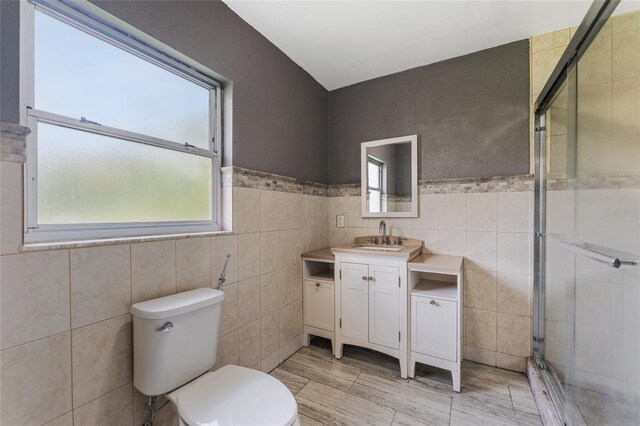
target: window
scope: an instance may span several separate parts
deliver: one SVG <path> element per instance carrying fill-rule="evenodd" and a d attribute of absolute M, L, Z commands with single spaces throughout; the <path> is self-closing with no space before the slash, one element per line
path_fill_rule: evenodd
<path fill-rule="evenodd" d="M 25 241 L 30 242 L 208 231 L 219 230 L 218 198 L 221 89 L 218 83 L 205 74 L 58 0 L 38 0 L 26 5 L 27 10 L 23 16 L 26 35 L 22 52 L 24 120 L 32 132 L 27 142 L 26 228 Z"/>
<path fill-rule="evenodd" d="M 375 213 L 382 212 L 383 178 L 383 173 L 384 163 L 381 161 L 371 156 L 368 156 L 368 184 L 369 206 L 369 212 Z"/>

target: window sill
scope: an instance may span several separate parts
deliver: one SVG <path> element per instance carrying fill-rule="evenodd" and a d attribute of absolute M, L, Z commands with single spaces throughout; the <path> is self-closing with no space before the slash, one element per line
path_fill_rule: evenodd
<path fill-rule="evenodd" d="M 182 234 L 141 236 L 135 237 L 124 237 L 100 239 L 59 242 L 31 243 L 20 246 L 19 252 L 28 252 L 46 250 L 53 250 L 68 249 L 90 247 L 114 245 L 161 241 L 203 237 L 213 237 L 233 234 L 233 231 L 213 231 L 211 232 L 206 232 Z"/>

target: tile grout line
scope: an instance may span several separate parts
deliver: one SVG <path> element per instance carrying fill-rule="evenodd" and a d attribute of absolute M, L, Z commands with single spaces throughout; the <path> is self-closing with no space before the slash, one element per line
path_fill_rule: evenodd
<path fill-rule="evenodd" d="M 310 379 L 307 379 L 307 381 L 294 395 L 294 397 L 298 395 L 311 381 Z"/>
<path fill-rule="evenodd" d="M 391 421 L 390 426 L 392 426 L 395 420 L 395 418 L 398 412 L 397 410 L 394 410 L 394 414 Z"/>
<path fill-rule="evenodd" d="M 173 240 L 174 264 L 174 293 L 172 294 L 176 294 L 178 291 L 178 281 L 177 252 L 177 241 Z"/>
<path fill-rule="evenodd" d="M 132 262 L 132 245 L 128 243 L 129 251 L 129 277 L 130 297 L 130 306 L 133 302 L 133 289 Z"/>
<path fill-rule="evenodd" d="M 511 391 L 511 386 L 507 385 L 506 385 L 509 391 L 509 394 L 512 408 L 514 415 L 516 414 L 515 410 L 515 406 L 513 401 L 513 397 Z"/>
<path fill-rule="evenodd" d="M 133 303 L 133 258 L 133 244 L 128 244 L 129 250 L 129 275 L 130 297 L 130 305 L 134 304 Z M 132 415 L 135 421 L 135 404 L 136 400 L 135 395 L 135 390 L 132 385 L 131 399 Z M 131 321 L 130 323 L 131 335 L 131 351 L 133 354 L 133 319 L 134 318 L 130 317 Z M 131 383 L 133 380 L 133 359 L 131 365 Z"/>
<path fill-rule="evenodd" d="M 352 383 L 349 388 L 346 392 L 346 393 L 350 393 L 350 391 L 353 386 L 360 376 L 364 370 L 360 370 L 360 371 L 358 375 L 354 381 Z M 395 418 L 395 413 L 394 416 Z"/>
<path fill-rule="evenodd" d="M 73 386 L 74 382 L 73 361 L 73 339 L 72 316 L 72 309 L 71 268 L 71 250 L 67 250 L 68 259 L 69 295 L 69 321 L 70 355 L 70 360 L 71 400 L 71 410 L 73 413 L 74 407 L 74 395 Z M 72 412 L 72 422 L 74 416 Z"/>
<path fill-rule="evenodd" d="M 323 421 L 311 415 L 307 414 L 303 414 L 298 411 L 298 414 L 301 414 L 314 420 L 324 425 Z M 312 381 L 310 378 L 306 384 L 298 391 L 294 397 L 300 394 L 301 391 L 309 385 Z M 297 404 L 297 399 L 296 402 Z"/>
<path fill-rule="evenodd" d="M 124 313 L 118 314 L 114 316 L 103 319 L 93 322 L 77 326 L 77 327 L 71 329 L 70 331 L 72 331 L 91 326 L 99 324 L 103 322 L 110 321 L 119 318 L 119 317 L 128 316 L 132 319 L 132 316 L 129 311 Z"/>
<path fill-rule="evenodd" d="M 74 412 L 78 409 L 96 401 L 99 399 L 104 397 L 123 388 L 127 386 L 131 386 L 132 392 L 132 399 L 136 399 L 135 398 L 133 394 L 136 392 L 134 392 L 135 388 L 133 386 L 133 381 L 130 380 L 124 384 L 120 385 L 115 388 L 104 393 L 82 404 L 73 410 Z M 132 408 L 133 410 L 133 406 L 132 404 Z"/>

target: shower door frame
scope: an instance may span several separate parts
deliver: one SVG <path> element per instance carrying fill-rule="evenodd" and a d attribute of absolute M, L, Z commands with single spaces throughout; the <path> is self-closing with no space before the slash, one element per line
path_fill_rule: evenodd
<path fill-rule="evenodd" d="M 533 355 L 538 368 L 540 369 L 550 395 L 561 419 L 565 419 L 564 396 L 563 387 L 550 371 L 544 359 L 545 301 L 545 241 L 546 225 L 545 221 L 546 205 L 546 189 L 547 119 L 546 114 L 566 81 L 568 83 L 570 110 L 575 114 L 577 107 L 576 85 L 577 81 L 577 64 L 619 4 L 621 0 L 594 0 L 584 18 L 543 88 L 535 103 L 534 128 L 534 151 L 535 155 L 534 174 L 535 209 L 534 224 L 534 287 L 533 310 Z"/>

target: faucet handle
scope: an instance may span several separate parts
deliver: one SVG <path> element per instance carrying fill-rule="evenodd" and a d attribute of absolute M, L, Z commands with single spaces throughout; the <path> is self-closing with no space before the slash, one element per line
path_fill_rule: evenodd
<path fill-rule="evenodd" d="M 396 236 L 395 235 L 393 242 L 394 240 L 394 245 L 397 246 L 402 245 L 402 237 Z"/>
<path fill-rule="evenodd" d="M 370 246 L 371 245 L 375 245 L 376 243 L 376 237 L 374 236 L 369 236 L 368 238 Z"/>

